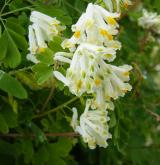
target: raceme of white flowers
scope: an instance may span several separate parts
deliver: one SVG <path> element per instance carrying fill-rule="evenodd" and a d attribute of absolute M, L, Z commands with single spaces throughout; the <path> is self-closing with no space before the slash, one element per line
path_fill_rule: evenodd
<path fill-rule="evenodd" d="M 78 116 L 77 109 L 73 107 L 73 115 L 71 125 L 75 131 L 81 135 L 84 141 L 88 144 L 89 148 L 94 149 L 97 145 L 101 147 L 108 147 L 107 139 L 111 139 L 111 135 L 109 132 L 109 128 L 108 123 L 109 119 L 107 109 L 113 110 L 114 108 L 113 100 L 117 100 L 116 99 L 132 89 L 131 85 L 128 83 L 129 79 L 129 73 L 132 68 L 130 65 L 115 66 L 109 63 L 115 60 L 117 51 L 121 49 L 121 43 L 115 38 L 119 31 L 119 25 L 116 19 L 120 17 L 118 6 L 122 3 L 130 4 L 128 0 L 120 1 L 116 1 L 118 12 L 114 13 L 106 10 L 102 7 L 98 5 L 89 3 L 85 13 L 83 13 L 75 25 L 72 25 L 73 36 L 69 39 L 65 39 L 61 44 L 64 49 L 69 49 L 70 52 L 57 52 L 54 56 L 54 60 L 64 63 L 68 63 L 70 67 L 66 70 L 66 74 L 65 76 L 57 70 L 53 72 L 56 78 L 64 83 L 64 85 L 68 87 L 71 93 L 79 97 L 85 94 L 89 94 L 92 98 L 87 100 L 85 110 L 80 116 L 78 122 Z M 39 62 L 36 58 L 36 54 L 39 53 L 44 52 L 47 47 L 48 42 L 58 35 L 65 29 L 56 18 L 53 18 L 37 11 L 33 11 L 30 16 L 30 20 L 33 24 L 29 26 L 29 49 L 30 53 L 27 55 L 27 59 L 35 63 Z M 111 1 L 104 1 L 109 5 Z"/>
<path fill-rule="evenodd" d="M 82 43 L 88 43 L 101 46 L 112 47 L 115 49 L 120 49 L 121 45 L 118 41 L 114 41 L 113 38 L 113 36 L 118 34 L 118 30 L 117 29 L 119 25 L 118 24 L 115 19 L 119 17 L 121 15 L 117 13 L 111 13 L 106 10 L 100 6 L 96 5 L 94 5 L 90 3 L 87 8 L 85 13 L 83 13 L 75 25 L 72 25 L 72 31 L 74 32 L 73 36 L 69 39 L 64 40 L 63 44 L 62 42 L 62 46 L 63 48 L 67 48 L 71 51 L 74 52 L 76 48 L 76 46 L 81 44 Z"/>
<path fill-rule="evenodd" d="M 110 12 L 117 11 L 117 12 L 121 12 L 121 8 L 128 8 L 129 5 L 132 5 L 132 2 L 129 0 L 103 0 L 105 4 L 105 5 Z"/>
<path fill-rule="evenodd" d="M 96 110 L 90 110 L 91 102 L 91 100 L 87 100 L 86 102 L 86 106 L 84 112 L 80 117 L 80 119 L 79 124 L 77 119 L 78 117 L 77 109 L 75 108 L 71 109 L 73 110 L 73 115 L 71 123 L 71 126 L 74 128 L 75 132 L 79 133 L 82 137 L 85 143 L 88 143 L 89 148 L 93 149 L 96 148 L 96 144 L 100 146 L 101 147 L 106 147 L 108 146 L 107 139 L 109 139 L 112 137 L 110 133 L 109 132 L 109 127 L 107 122 L 111 119 L 108 116 L 108 112 L 103 109 L 101 111 L 100 109 Z"/>
<path fill-rule="evenodd" d="M 138 21 L 139 26 L 144 27 L 142 28 L 146 29 L 150 31 L 150 37 L 153 41 L 155 37 L 154 38 L 154 34 L 159 35 L 160 35 L 160 15 L 159 15 L 155 12 L 149 12 L 145 9 L 144 8 L 142 17 L 139 18 Z M 156 36 L 157 40 L 160 40 L 160 37 L 158 36 Z"/>
<path fill-rule="evenodd" d="M 49 16 L 44 14 L 37 11 L 32 11 L 30 18 L 30 20 L 32 23 L 33 24 L 29 26 L 29 49 L 30 53 L 27 55 L 27 59 L 35 63 L 39 62 L 38 61 L 35 56 L 35 54 L 42 52 L 44 52 L 47 47 L 47 42 L 51 41 L 53 38 L 54 37 L 60 34 L 65 28 L 65 26 L 60 25 L 60 21 L 59 21 L 55 18 L 53 18 Z"/>
<path fill-rule="evenodd" d="M 79 97 L 84 93 L 92 95 L 92 100 L 87 100 L 85 111 L 81 115 L 79 125 L 77 120 L 78 116 L 77 111 L 74 107 L 73 110 L 73 116 L 71 124 L 75 131 L 82 135 L 84 142 L 88 143 L 89 148 L 93 149 L 98 145 L 102 147 L 107 147 L 107 139 L 112 138 L 108 131 L 108 126 L 107 121 L 109 120 L 106 109 L 114 109 L 114 105 L 112 101 L 116 99 L 121 96 L 124 96 L 126 92 L 132 89 L 131 85 L 128 83 L 129 79 L 129 73 L 132 67 L 128 65 L 123 65 L 118 67 L 108 63 L 115 60 L 116 56 L 116 51 L 121 48 L 121 43 L 114 38 L 118 33 L 118 28 L 119 26 L 116 20 L 119 16 L 119 13 L 113 13 L 109 12 L 100 6 L 90 3 L 87 8 L 85 13 L 83 13 L 75 25 L 72 26 L 73 36 L 69 39 L 65 39 L 62 45 L 63 49 L 67 48 L 71 51 L 69 53 L 65 52 L 56 52 L 54 60 L 66 63 L 70 65 L 66 72 L 65 76 L 58 71 L 54 71 L 54 75 L 57 79 L 61 81 L 69 88 L 70 92 Z"/>

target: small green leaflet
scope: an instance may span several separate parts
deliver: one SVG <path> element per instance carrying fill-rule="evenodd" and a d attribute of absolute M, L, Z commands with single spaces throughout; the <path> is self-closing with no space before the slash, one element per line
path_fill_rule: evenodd
<path fill-rule="evenodd" d="M 18 80 L 17 80 L 13 77 L 6 73 L 1 70 L 0 71 L 0 89 L 6 92 L 11 95 L 16 97 L 20 99 L 24 99 L 27 98 L 27 92 Z"/>

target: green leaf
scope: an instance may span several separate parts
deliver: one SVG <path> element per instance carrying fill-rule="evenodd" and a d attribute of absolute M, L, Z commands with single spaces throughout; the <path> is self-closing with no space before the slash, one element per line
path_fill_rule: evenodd
<path fill-rule="evenodd" d="M 54 37 L 53 39 L 54 40 L 49 43 L 49 47 L 55 52 L 62 51 L 64 51 L 62 47 L 61 48 L 62 38 L 57 36 L 58 37 Z"/>
<path fill-rule="evenodd" d="M 56 17 L 59 21 L 62 21 L 60 22 L 66 25 L 71 25 L 72 23 L 72 18 L 68 15 L 67 14 L 64 10 L 61 9 L 54 6 L 39 5 L 37 5 L 36 8 L 37 10 L 52 17 Z"/>
<path fill-rule="evenodd" d="M 23 51 L 26 50 L 27 50 L 28 46 L 28 44 L 24 36 L 21 35 L 17 33 L 11 29 L 8 28 L 8 31 L 16 44 L 19 49 Z"/>
<path fill-rule="evenodd" d="M 59 17 L 59 20 L 66 25 L 71 25 L 72 23 L 72 18 L 68 16 L 62 16 L 64 17 Z"/>
<path fill-rule="evenodd" d="M 0 38 L 2 35 L 2 26 L 0 24 Z"/>
<path fill-rule="evenodd" d="M 5 35 L 7 36 L 8 42 L 8 47 L 6 56 L 3 61 L 5 65 L 11 68 L 15 68 L 16 67 L 20 64 L 21 60 L 21 55 L 14 41 L 10 35 L 9 32 L 5 31 L 4 33 L 6 33 Z"/>
<path fill-rule="evenodd" d="M 34 123 L 32 121 L 29 125 L 29 126 L 33 132 L 38 143 L 39 142 L 44 142 L 46 139 L 46 137 L 42 130 Z"/>
<path fill-rule="evenodd" d="M 15 113 L 19 112 L 18 111 L 18 104 L 16 100 L 15 100 L 13 96 L 9 95 L 8 98 L 9 103 Z"/>
<path fill-rule="evenodd" d="M 0 115 L 0 131 L 3 133 L 8 133 L 9 129 L 7 124 L 5 120 L 1 114 Z"/>
<path fill-rule="evenodd" d="M 0 56 L 0 60 L 4 59 L 6 55 L 8 46 L 8 38 L 5 32 L 4 32 L 1 37 L 0 40 L 0 49 L 1 47 Z"/>
<path fill-rule="evenodd" d="M 8 18 L 7 21 L 6 26 L 14 31 L 20 35 L 25 35 L 25 31 L 23 27 L 19 24 L 19 22 L 16 18 L 10 17 L 12 18 Z"/>
<path fill-rule="evenodd" d="M 37 54 L 36 58 L 41 62 L 47 64 L 53 64 L 54 60 L 53 62 L 53 53 L 50 49 L 46 48 L 48 49 L 45 49 L 45 51 L 39 54 Z"/>
<path fill-rule="evenodd" d="M 41 145 L 43 146 L 39 147 L 38 151 L 35 153 L 32 161 L 33 165 L 42 165 L 46 164 L 47 160 L 48 162 L 49 157 L 49 153 L 47 147 L 45 145 Z"/>
<path fill-rule="evenodd" d="M 112 128 L 116 125 L 116 117 L 114 112 L 112 112 L 109 124 L 109 127 Z"/>
<path fill-rule="evenodd" d="M 48 160 L 50 160 L 47 165 L 51 165 L 51 162 L 54 162 L 55 165 L 66 165 L 66 163 L 64 159 L 66 157 L 67 157 L 72 148 L 73 145 L 72 140 L 65 138 L 59 138 L 58 142 L 53 144 L 48 144 L 48 150 L 50 154 L 50 159 Z"/>
<path fill-rule="evenodd" d="M 46 81 L 51 77 L 52 77 L 53 73 L 52 75 L 53 70 L 51 66 L 46 65 L 48 64 L 41 63 L 39 63 L 32 68 L 35 73 L 35 74 L 37 81 L 38 84 L 42 84 Z"/>
<path fill-rule="evenodd" d="M 24 156 L 24 159 L 25 163 L 30 163 L 32 159 L 34 153 L 32 141 L 28 140 L 23 140 L 22 143 L 22 152 Z"/>
<path fill-rule="evenodd" d="M 2 111 L 1 110 L 1 114 L 5 120 L 9 128 L 13 128 L 17 127 L 18 123 L 17 122 L 17 114 L 12 111 L 11 109 L 7 108 L 5 109 Z"/>
<path fill-rule="evenodd" d="M 17 80 L 8 74 L 4 72 L 1 69 L 0 72 L 0 89 L 6 92 L 11 95 L 21 99 L 23 99 L 27 98 L 27 92 L 18 80 Z"/>

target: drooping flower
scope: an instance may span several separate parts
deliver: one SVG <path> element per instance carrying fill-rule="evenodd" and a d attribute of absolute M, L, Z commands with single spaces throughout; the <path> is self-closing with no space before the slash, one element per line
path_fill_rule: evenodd
<path fill-rule="evenodd" d="M 88 43 L 98 45 L 103 45 L 108 46 L 110 42 L 114 42 L 113 37 L 113 36 L 118 34 L 118 29 L 117 31 L 118 23 L 116 22 L 116 18 L 120 17 L 118 13 L 111 13 L 106 10 L 100 6 L 90 3 L 87 8 L 85 13 L 80 17 L 76 24 L 72 26 L 72 31 L 74 32 L 73 36 L 69 39 L 64 40 L 63 44 L 62 42 L 62 47 L 65 48 L 69 48 L 71 52 L 72 51 L 75 51 L 77 45 L 81 44 L 82 43 Z M 116 40 L 115 45 L 118 46 L 119 46 L 119 44 Z"/>
<path fill-rule="evenodd" d="M 68 48 L 72 53 L 59 52 L 55 54 L 55 60 L 62 62 L 69 63 L 70 65 L 66 72 L 65 76 L 58 71 L 54 71 L 54 75 L 57 79 L 61 81 L 67 86 L 68 86 L 71 93 L 77 96 L 80 96 L 85 93 L 92 94 L 94 100 L 92 106 L 95 109 L 114 109 L 114 106 L 112 100 L 125 95 L 126 92 L 132 89 L 131 85 L 127 83 L 129 80 L 129 72 L 132 68 L 131 66 L 125 65 L 118 67 L 111 65 L 105 62 L 112 62 L 116 57 L 116 51 L 121 48 L 121 43 L 113 38 L 113 35 L 116 35 L 118 33 L 117 28 L 119 26 L 115 19 L 120 15 L 116 13 L 111 13 L 107 11 L 103 8 L 97 5 L 90 3 L 87 8 L 86 12 L 82 15 L 76 24 L 72 26 L 73 36 L 69 39 L 65 40 L 62 44 L 63 48 Z"/>
<path fill-rule="evenodd" d="M 132 2 L 129 0 L 103 0 L 107 8 L 110 12 L 116 11 L 117 12 L 121 12 L 121 8 L 123 8 L 127 9 L 129 5 L 132 5 Z"/>
<path fill-rule="evenodd" d="M 138 21 L 139 25 L 145 29 L 151 30 L 150 31 L 160 35 L 160 15 L 159 15 L 155 12 L 148 12 L 145 8 L 143 11 L 143 16 L 138 19 Z"/>
<path fill-rule="evenodd" d="M 30 53 L 27 55 L 27 59 L 35 63 L 39 62 L 38 61 L 35 56 L 35 54 L 39 53 L 44 52 L 47 47 L 48 47 L 47 42 L 48 42 L 54 39 L 52 38 L 60 34 L 60 32 L 64 30 L 65 28 L 64 26 L 60 25 L 60 22 L 55 18 L 53 18 L 42 13 L 35 11 L 34 11 L 31 13 L 30 20 L 33 24 L 31 25 L 29 25 L 29 49 Z"/>
<path fill-rule="evenodd" d="M 59 72 L 55 71 L 54 73 L 55 77 L 61 81 L 67 86 L 68 86 L 70 91 L 74 94 L 78 96 L 80 96 L 85 92 L 89 94 L 90 93 L 94 95 L 95 95 L 95 103 L 96 107 L 101 108 L 107 108 L 109 107 L 105 105 L 109 105 L 111 99 L 116 99 L 120 96 L 124 96 L 126 92 L 131 90 L 131 86 L 127 83 L 125 83 L 129 81 L 129 72 L 132 68 L 131 66 L 127 65 L 125 65 L 118 67 L 106 63 L 105 61 L 113 61 L 115 58 L 115 48 L 107 48 L 102 46 L 98 46 L 86 43 L 84 43 L 79 46 L 73 55 L 73 56 L 72 60 L 68 59 L 68 58 L 63 56 L 63 54 L 59 53 L 58 54 L 58 59 L 56 54 L 54 59 L 57 59 L 63 62 L 67 61 L 70 63 L 70 67 L 68 68 L 66 72 L 66 76 L 64 76 Z M 61 57 L 60 54 L 62 55 Z"/>
<path fill-rule="evenodd" d="M 54 71 L 55 76 L 67 86 L 68 86 L 71 92 L 76 95 L 79 96 L 85 92 L 90 93 L 92 93 L 94 81 L 96 82 L 95 78 L 94 71 L 98 64 L 98 62 L 101 58 L 102 59 L 110 61 L 113 61 L 115 57 L 115 53 L 116 53 L 114 48 L 106 48 L 102 46 L 98 46 L 90 44 L 81 44 L 77 49 L 73 56 L 72 60 L 67 57 L 68 54 L 64 53 L 59 53 L 55 54 L 55 60 L 58 60 L 64 62 L 70 62 L 70 67 L 67 69 L 66 76 L 65 78 L 61 73 L 55 72 Z"/>
<path fill-rule="evenodd" d="M 84 112 L 80 117 L 79 125 L 77 120 L 78 116 L 77 109 L 75 108 L 73 108 L 73 115 L 71 123 L 71 125 L 75 131 L 81 135 L 85 143 L 88 143 L 89 148 L 92 149 L 96 148 L 96 145 L 106 148 L 108 145 L 107 140 L 111 138 L 112 137 L 110 133 L 109 134 L 109 129 L 108 122 L 110 118 L 108 116 L 108 112 L 102 109 L 103 110 L 99 109 L 95 110 L 90 109 L 91 104 L 91 100 L 87 100 L 86 105 Z"/>
<path fill-rule="evenodd" d="M 29 29 L 29 49 L 30 53 L 27 55 L 27 59 L 35 63 L 39 62 L 38 61 L 34 55 L 35 55 L 38 49 L 38 46 L 36 36 L 33 28 L 30 24 Z"/>
<path fill-rule="evenodd" d="M 30 20 L 33 24 L 37 24 L 40 28 L 41 29 L 46 41 L 48 41 L 52 40 L 54 36 L 56 36 L 62 31 L 65 29 L 65 26 L 63 26 L 59 23 L 61 22 L 59 21 L 55 18 L 53 18 L 49 16 L 39 12 L 35 11 L 34 11 L 31 13 Z"/>

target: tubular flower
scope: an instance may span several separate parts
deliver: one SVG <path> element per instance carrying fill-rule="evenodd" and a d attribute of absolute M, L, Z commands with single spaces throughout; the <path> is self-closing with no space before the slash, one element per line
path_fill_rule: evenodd
<path fill-rule="evenodd" d="M 98 85 L 98 78 L 96 81 L 96 69 L 98 66 L 98 61 L 103 60 L 113 61 L 115 57 L 116 51 L 115 53 L 115 49 L 111 48 L 106 48 L 102 46 L 98 46 L 90 44 L 81 44 L 77 49 L 73 56 L 72 60 L 68 58 L 66 53 L 59 53 L 55 54 L 55 60 L 58 60 L 62 62 L 66 62 L 66 61 L 70 62 L 70 66 L 67 70 L 65 78 L 60 72 L 55 71 L 54 74 L 56 78 L 63 82 L 65 85 L 69 87 L 70 91 L 74 94 L 78 96 L 80 96 L 85 92 L 89 93 L 93 93 L 93 89 L 96 84 Z"/>
<path fill-rule="evenodd" d="M 53 18 L 49 16 L 39 12 L 35 11 L 34 11 L 31 13 L 30 20 L 33 24 L 37 24 L 40 28 L 41 29 L 43 34 L 44 34 L 45 40 L 48 41 L 52 40 L 54 36 L 56 36 L 62 31 L 65 29 L 65 26 L 63 26 L 59 23 L 61 22 L 59 21 L 55 18 Z"/>
<path fill-rule="evenodd" d="M 110 100 L 112 99 L 116 99 L 121 96 L 124 96 L 126 92 L 130 91 L 132 88 L 130 84 L 129 84 L 125 82 L 129 81 L 129 72 L 132 68 L 131 66 L 127 65 L 125 65 L 118 67 L 108 64 L 107 64 L 102 61 L 103 63 L 99 69 L 98 74 L 99 77 L 97 78 L 102 82 L 100 85 L 96 86 L 94 86 L 94 90 L 96 94 L 95 105 L 99 108 L 103 108 L 114 109 L 114 105 L 113 104 Z"/>
<path fill-rule="evenodd" d="M 153 32 L 159 35 L 160 35 L 160 15 L 157 15 L 157 13 L 149 12 L 148 11 L 144 9 L 143 12 L 143 16 L 138 19 L 138 21 L 139 25 L 145 29 L 151 30 Z"/>
<path fill-rule="evenodd" d="M 30 53 L 27 55 L 27 59 L 35 63 L 39 62 L 38 61 L 35 56 L 36 53 L 40 53 L 45 51 L 45 50 L 48 46 L 47 47 L 47 42 L 51 41 L 55 35 L 56 36 L 59 35 L 61 31 L 62 31 L 66 28 L 65 27 L 60 25 L 60 22 L 56 19 L 36 11 L 34 11 L 31 13 L 30 20 L 33 24 L 29 26 L 29 49 Z"/>
<path fill-rule="evenodd" d="M 72 60 L 63 56 L 63 54 L 59 53 L 55 55 L 55 59 L 57 59 L 62 62 L 66 61 L 70 61 L 70 66 L 67 70 L 65 78 L 60 72 L 55 71 L 54 73 L 55 77 L 61 81 L 67 86 L 68 86 L 71 92 L 76 95 L 81 96 L 84 92 L 91 93 L 96 96 L 96 99 L 95 104 L 99 108 L 105 108 L 108 101 L 109 103 L 111 98 L 116 99 L 120 96 L 124 96 L 126 92 L 131 90 L 131 86 L 127 83 L 124 83 L 130 80 L 129 79 L 129 72 L 132 68 L 131 66 L 127 65 L 125 65 L 118 67 L 108 64 L 104 61 L 112 61 L 115 59 L 115 55 L 116 53 L 114 48 L 106 48 L 102 46 L 98 46 L 90 44 L 84 43 L 79 46 L 73 56 Z"/>
<path fill-rule="evenodd" d="M 70 51 L 75 51 L 76 47 L 76 45 L 78 45 L 82 43 L 88 43 L 97 45 L 101 45 L 108 46 L 110 42 L 112 43 L 114 42 L 113 37 L 113 36 L 118 34 L 118 29 L 117 31 L 118 25 L 117 21 L 116 23 L 116 18 L 120 17 L 118 13 L 111 13 L 106 10 L 100 6 L 90 3 L 87 8 L 85 13 L 81 16 L 76 24 L 72 26 L 72 31 L 74 32 L 73 36 L 69 39 L 64 40 L 63 44 L 62 42 L 62 47 L 70 49 Z M 119 44 L 118 41 L 116 41 L 115 44 L 118 48 Z"/>
<path fill-rule="evenodd" d="M 89 148 L 91 149 L 95 149 L 96 147 L 96 145 L 106 148 L 108 145 L 107 140 L 111 138 L 112 137 L 110 133 L 109 132 L 109 127 L 107 122 L 109 121 L 108 112 L 104 110 L 98 109 L 99 110 L 94 110 L 90 109 L 91 104 L 91 100 L 87 100 L 86 106 L 84 112 L 80 117 L 79 125 L 77 120 L 78 116 L 77 109 L 75 108 L 73 108 L 73 115 L 71 123 L 71 125 L 75 131 L 81 135 L 85 143 L 88 143 Z"/>
<path fill-rule="evenodd" d="M 129 0 L 103 0 L 105 5 L 110 12 L 116 11 L 117 12 L 121 12 L 121 8 L 123 8 L 127 9 L 129 5 L 132 5 L 132 2 Z"/>
<path fill-rule="evenodd" d="M 118 24 L 114 18 L 116 18 L 120 15 L 116 13 L 111 13 L 107 11 L 103 8 L 97 5 L 94 5 L 90 3 L 87 8 L 86 13 L 82 14 L 82 15 L 76 24 L 72 26 L 73 36 L 69 39 L 64 41 L 62 44 L 64 48 L 69 48 L 72 53 L 59 52 L 55 54 L 54 60 L 62 62 L 69 63 L 70 65 L 66 72 L 65 76 L 58 71 L 54 71 L 54 75 L 57 79 L 61 81 L 67 86 L 68 86 L 71 93 L 77 96 L 80 96 L 85 93 L 92 94 L 94 100 L 91 106 L 95 109 L 114 109 L 114 104 L 113 106 L 112 100 L 125 95 L 126 92 L 132 89 L 131 85 L 127 83 L 129 80 L 129 72 L 132 68 L 131 66 L 125 65 L 117 67 L 105 62 L 112 62 L 116 57 L 116 51 L 121 48 L 121 43 L 118 41 L 113 39 L 113 35 L 116 35 L 118 31 L 117 30 Z"/>

